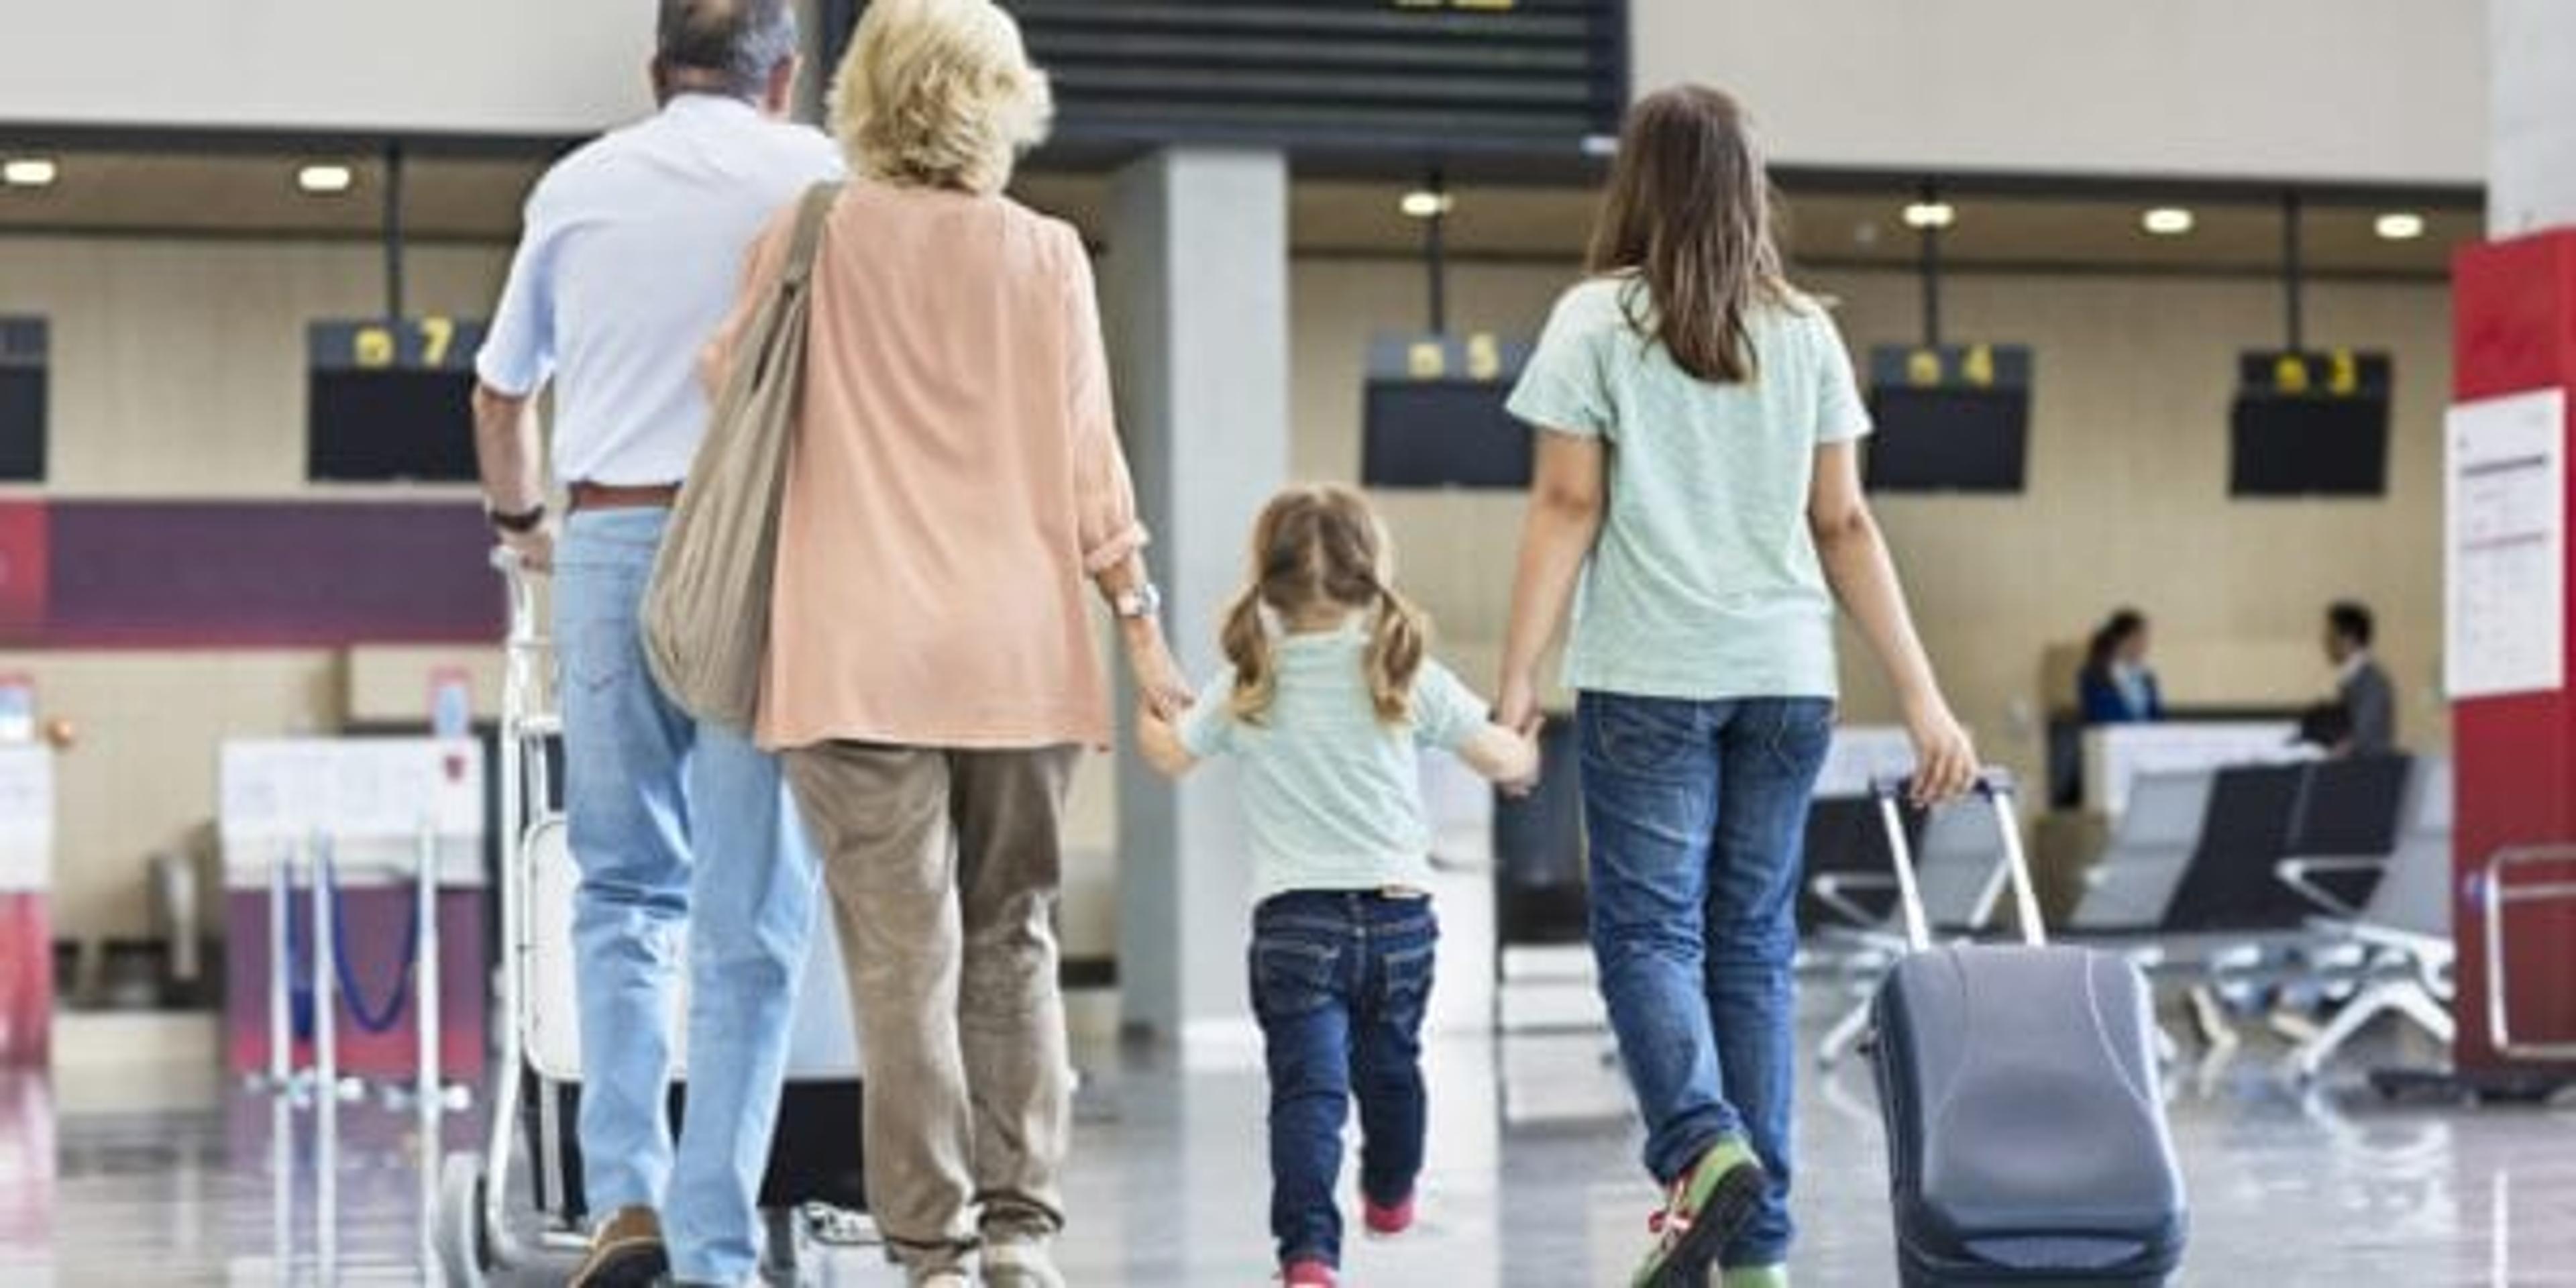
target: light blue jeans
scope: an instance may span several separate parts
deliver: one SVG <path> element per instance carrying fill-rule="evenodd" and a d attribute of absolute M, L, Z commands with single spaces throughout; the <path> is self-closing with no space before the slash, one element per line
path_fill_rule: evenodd
<path fill-rule="evenodd" d="M 600 1217 L 632 1205 L 661 1211 L 676 1280 L 723 1284 L 745 1282 L 756 1270 L 760 1235 L 756 1199 L 781 1095 L 800 977 L 816 915 L 819 868 L 775 761 L 735 733 L 696 723 L 659 693 L 642 654 L 638 609 L 668 514 L 654 508 L 575 514 L 557 546 L 554 594 L 570 843 L 582 875 L 574 915 L 584 1079 L 579 1126 L 588 1208 Z M 690 962 L 688 1103 L 675 1153 L 664 1109 L 672 1053 L 668 1023 L 683 932 Z"/>

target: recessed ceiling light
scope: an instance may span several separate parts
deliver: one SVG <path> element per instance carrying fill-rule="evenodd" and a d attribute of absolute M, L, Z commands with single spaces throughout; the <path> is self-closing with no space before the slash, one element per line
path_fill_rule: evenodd
<path fill-rule="evenodd" d="M 2140 219 L 2143 231 L 2156 236 L 2181 236 L 2193 231 L 2196 221 L 2194 213 L 2189 209 L 2177 207 L 2161 207 L 2146 210 Z"/>
<path fill-rule="evenodd" d="M 1448 214 L 1454 209 L 1455 199 L 1451 194 L 1422 189 L 1407 192 L 1400 200 L 1400 211 L 1409 218 L 1426 220 Z"/>
<path fill-rule="evenodd" d="M 2389 212 L 2378 215 L 2374 222 L 2374 230 L 2377 236 L 2385 240 L 2398 241 L 2411 240 L 2422 236 L 2427 228 L 2422 215 L 2411 212 Z"/>
<path fill-rule="evenodd" d="M 39 157 L 16 157 L 0 163 L 0 182 L 12 187 L 41 188 L 54 184 L 59 177 L 59 165 L 54 159 Z"/>
<path fill-rule="evenodd" d="M 1955 224 L 1958 212 L 1951 203 L 1940 201 L 1918 201 L 1907 205 L 1903 212 L 1903 220 L 1908 227 L 1920 230 L 1947 229 Z"/>
<path fill-rule="evenodd" d="M 316 195 L 336 195 L 348 192 L 354 184 L 354 173 L 348 166 L 336 164 L 313 164 L 301 167 L 296 176 L 297 187 L 305 193 Z"/>

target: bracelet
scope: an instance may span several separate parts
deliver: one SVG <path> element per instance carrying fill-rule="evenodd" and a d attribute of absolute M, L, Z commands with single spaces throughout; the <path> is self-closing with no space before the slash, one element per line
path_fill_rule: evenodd
<path fill-rule="evenodd" d="M 508 533 L 521 535 L 534 531 L 544 522 L 548 508 L 541 502 L 525 512 L 513 513 L 487 507 L 487 516 L 494 527 Z"/>

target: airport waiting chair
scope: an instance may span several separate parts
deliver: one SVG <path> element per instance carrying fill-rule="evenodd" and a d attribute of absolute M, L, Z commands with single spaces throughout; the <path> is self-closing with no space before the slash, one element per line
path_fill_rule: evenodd
<path fill-rule="evenodd" d="M 2204 769 L 2143 773 L 2131 781 L 2126 810 L 2120 815 L 2104 854 L 2086 874 L 2083 889 L 2066 928 L 2074 934 L 2095 936 L 2150 932 L 2162 925 L 2192 862 L 2209 808 L 2217 771 Z"/>
<path fill-rule="evenodd" d="M 2401 830 L 2387 856 L 2310 856 L 2284 860 L 2277 871 L 2282 884 L 2309 899 L 2321 912 L 2309 921 L 2309 931 L 2320 940 L 2362 950 L 2368 955 L 2357 989 L 2320 1031 L 2293 1050 L 2290 1063 L 2301 1076 L 2314 1077 L 2363 1027 L 2390 1014 L 2415 1024 L 2439 1042 L 2448 1043 L 2455 1034 L 2451 881 L 2453 770 L 2447 758 L 2425 758 L 2415 762 L 2405 788 Z M 2356 907 L 2322 879 L 2336 873 L 2376 874 L 2376 881 L 2366 902 Z"/>
<path fill-rule="evenodd" d="M 1817 937 L 1855 997 L 1854 1004 L 1819 1041 L 1817 1059 L 1829 1069 L 1850 1053 L 1868 1032 L 1871 999 L 1880 981 L 1909 950 L 1901 912 L 1891 907 L 1881 913 L 1859 899 L 1864 893 L 1890 894 L 1896 887 L 1892 866 L 1876 872 L 1827 872 L 1812 877 L 1808 890 L 1819 903 L 1844 917 L 1843 924 L 1824 926 Z M 1968 938 L 1990 929 L 2009 878 L 2006 857 L 1991 818 L 1977 808 L 1937 810 L 1924 821 L 1916 846 L 1918 883 L 1927 916 L 1937 933 Z"/>
<path fill-rule="evenodd" d="M 2297 928 L 2306 914 L 2305 904 L 2285 890 L 2278 894 L 2277 863 L 2293 854 L 2300 805 L 2310 765 L 2235 766 L 2218 771 L 2192 857 L 2157 930 L 2164 935 L 2244 935 Z"/>

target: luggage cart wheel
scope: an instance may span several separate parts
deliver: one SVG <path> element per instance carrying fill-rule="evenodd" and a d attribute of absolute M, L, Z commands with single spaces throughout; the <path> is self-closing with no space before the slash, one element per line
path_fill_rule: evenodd
<path fill-rule="evenodd" d="M 492 1243 L 484 1221 L 485 1178 L 482 1157 L 468 1153 L 454 1153 L 445 1158 L 441 1168 L 439 1192 L 438 1253 L 448 1288 L 480 1288 L 495 1262 Z"/>

